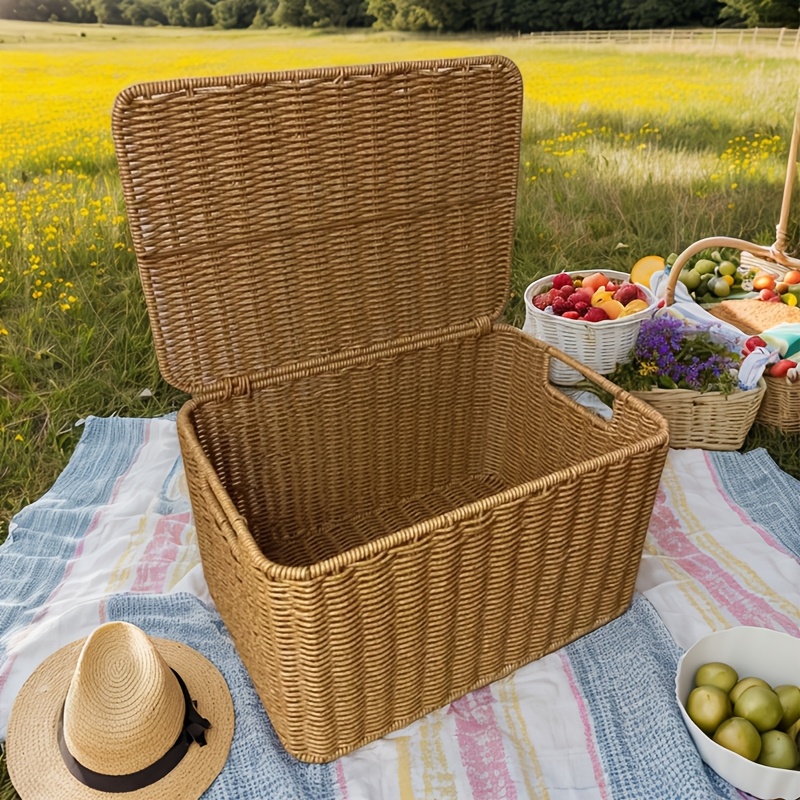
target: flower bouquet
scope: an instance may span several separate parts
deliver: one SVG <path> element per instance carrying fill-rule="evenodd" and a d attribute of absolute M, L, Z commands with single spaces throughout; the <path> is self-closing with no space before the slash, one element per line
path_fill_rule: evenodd
<path fill-rule="evenodd" d="M 738 372 L 741 356 L 713 338 L 709 332 L 688 327 L 681 320 L 667 315 L 643 321 L 628 363 L 621 364 L 608 376 L 610 380 L 655 408 L 667 419 L 670 431 L 670 446 L 674 448 L 699 448 L 711 450 L 734 450 L 741 447 L 758 411 L 765 389 L 763 378 L 754 389 L 739 389 Z"/>

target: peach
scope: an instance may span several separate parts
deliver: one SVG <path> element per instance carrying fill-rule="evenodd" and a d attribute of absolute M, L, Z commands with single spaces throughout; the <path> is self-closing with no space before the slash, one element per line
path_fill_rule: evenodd
<path fill-rule="evenodd" d="M 597 307 L 605 311 L 609 318 L 610 319 L 617 319 L 622 313 L 625 308 L 620 302 L 613 299 L 607 299 L 597 304 Z"/>
<path fill-rule="evenodd" d="M 605 288 L 608 281 L 607 277 L 601 272 L 596 272 L 583 279 L 582 286 L 590 289 L 594 292 L 601 287 Z"/>

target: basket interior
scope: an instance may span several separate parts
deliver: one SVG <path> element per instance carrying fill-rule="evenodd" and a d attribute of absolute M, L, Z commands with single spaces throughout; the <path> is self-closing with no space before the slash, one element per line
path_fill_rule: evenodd
<path fill-rule="evenodd" d="M 659 422 L 634 414 L 620 424 L 619 413 L 610 422 L 575 404 L 546 381 L 549 358 L 542 344 L 511 329 L 460 339 L 273 384 L 225 402 L 207 401 L 196 405 L 191 419 L 205 452 L 265 556 L 274 562 L 292 566 L 309 565 L 518 485 L 557 473 L 657 432 Z"/>

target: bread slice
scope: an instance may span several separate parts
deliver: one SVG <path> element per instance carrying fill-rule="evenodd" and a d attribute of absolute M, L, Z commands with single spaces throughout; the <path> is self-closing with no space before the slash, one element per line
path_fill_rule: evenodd
<path fill-rule="evenodd" d="M 756 299 L 744 299 L 742 300 L 726 300 L 705 308 L 715 317 L 732 325 L 748 335 L 755 335 L 782 323 L 800 323 L 800 307 L 791 307 L 781 302 L 768 302 Z"/>

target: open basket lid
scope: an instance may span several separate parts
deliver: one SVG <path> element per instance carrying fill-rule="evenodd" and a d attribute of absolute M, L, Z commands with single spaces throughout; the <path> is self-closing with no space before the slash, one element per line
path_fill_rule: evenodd
<path fill-rule="evenodd" d="M 174 386 L 193 393 L 226 378 L 250 375 L 499 313 L 507 300 L 519 165 L 522 83 L 518 68 L 507 58 L 491 56 L 190 79 L 134 85 L 118 95 L 113 109 L 112 128 L 132 236 L 162 375 Z"/>

